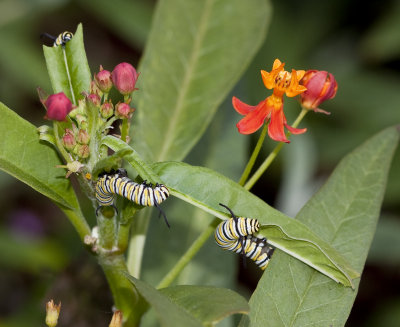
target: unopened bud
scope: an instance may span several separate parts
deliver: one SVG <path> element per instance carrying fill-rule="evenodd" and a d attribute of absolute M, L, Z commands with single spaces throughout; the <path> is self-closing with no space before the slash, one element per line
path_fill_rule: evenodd
<path fill-rule="evenodd" d="M 87 129 L 88 125 L 87 121 L 87 117 L 86 115 L 78 114 L 75 117 L 75 118 L 77 121 L 79 128 L 83 129 Z"/>
<path fill-rule="evenodd" d="M 128 95 L 133 92 L 136 88 L 135 87 L 136 82 L 138 78 L 138 75 L 135 68 L 131 64 L 123 62 L 117 65 L 114 69 L 111 75 L 113 84 L 122 95 Z"/>
<path fill-rule="evenodd" d="M 130 118 L 131 114 L 132 113 L 133 113 L 135 109 L 130 107 L 128 104 L 124 103 L 119 103 L 116 105 L 115 112 L 116 117 L 121 118 L 126 118 L 124 119 Z"/>
<path fill-rule="evenodd" d="M 66 97 L 66 95 L 62 92 L 56 94 L 50 95 L 47 99 L 44 104 L 47 109 L 47 114 L 46 112 L 45 118 L 51 120 L 62 121 L 66 120 L 66 117 L 72 109 L 72 105 L 71 101 Z"/>
<path fill-rule="evenodd" d="M 94 93 L 90 93 L 92 94 L 89 94 L 88 99 L 96 106 L 100 106 L 101 101 L 100 96 Z"/>
<path fill-rule="evenodd" d="M 122 327 L 123 321 L 123 316 L 122 311 L 118 310 L 114 312 L 112 319 L 109 325 L 109 327 Z"/>
<path fill-rule="evenodd" d="M 72 130 L 68 129 L 66 129 L 62 139 L 62 143 L 65 148 L 69 151 L 72 151 L 74 148 L 76 144 L 76 142 L 74 134 Z"/>
<path fill-rule="evenodd" d="M 88 145 L 84 144 L 78 144 L 74 149 L 74 151 L 79 157 L 84 159 L 89 157 L 90 153 L 90 150 Z"/>
<path fill-rule="evenodd" d="M 89 144 L 90 138 L 90 137 L 87 131 L 85 130 L 80 129 L 78 132 L 77 138 L 77 142 L 81 144 Z"/>
<path fill-rule="evenodd" d="M 100 66 L 100 72 L 94 75 L 94 79 L 98 87 L 102 92 L 107 93 L 110 91 L 113 85 L 112 79 L 111 76 L 111 72 L 107 70 L 104 70 L 102 66 Z"/>
<path fill-rule="evenodd" d="M 337 90 L 337 83 L 334 77 L 331 73 L 324 71 L 312 70 L 308 70 L 303 77 L 300 82 L 300 84 L 305 86 L 308 89 L 303 93 L 301 95 L 301 103 L 303 107 L 317 112 L 330 113 L 318 108 L 321 103 L 334 97 L 335 97 Z"/>
<path fill-rule="evenodd" d="M 57 305 L 54 304 L 53 300 L 52 300 L 46 303 L 46 317 L 45 321 L 46 325 L 50 327 L 54 327 L 57 325 L 58 321 L 58 319 L 61 307 L 61 302 Z"/>
<path fill-rule="evenodd" d="M 100 110 L 100 113 L 103 118 L 107 119 L 113 115 L 114 113 L 114 107 L 110 100 L 109 102 L 102 103 Z"/>

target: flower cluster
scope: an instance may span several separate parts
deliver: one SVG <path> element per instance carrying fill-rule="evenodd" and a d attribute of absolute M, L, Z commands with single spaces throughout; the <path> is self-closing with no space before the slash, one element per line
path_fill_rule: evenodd
<path fill-rule="evenodd" d="M 288 125 L 283 109 L 284 100 L 282 96 L 293 97 L 301 94 L 301 102 L 303 107 L 314 111 L 328 113 L 320 109 L 316 108 L 324 101 L 332 98 L 336 95 L 337 86 L 336 82 L 332 74 L 325 72 L 297 70 L 292 69 L 291 73 L 283 69 L 285 64 L 278 59 L 275 59 L 271 72 L 261 70 L 262 79 L 266 88 L 274 90 L 272 94 L 255 106 L 248 105 L 235 97 L 232 98 L 232 103 L 234 108 L 237 112 L 245 117 L 238 122 L 236 126 L 241 134 L 250 134 L 255 132 L 263 125 L 265 121 L 269 122 L 268 129 L 268 134 L 272 140 L 289 143 L 284 131 L 284 126 L 293 134 L 301 134 L 306 132 L 307 128 L 299 129 Z"/>
<path fill-rule="evenodd" d="M 62 152 L 67 153 L 67 169 L 80 170 L 83 165 L 75 164 L 77 162 L 81 163 L 87 161 L 92 153 L 97 153 L 101 150 L 99 144 L 91 144 L 96 141 L 99 134 L 107 134 L 112 127 L 112 124 L 118 119 L 126 120 L 130 119 L 135 109 L 130 106 L 131 99 L 130 94 L 137 89 L 135 87 L 138 77 L 138 75 L 134 67 L 128 63 L 121 63 L 116 66 L 112 72 L 105 70 L 101 65 L 99 72 L 94 75 L 94 79 L 91 82 L 89 92 L 82 92 L 83 98 L 79 100 L 77 105 L 73 104 L 69 98 L 62 92 L 48 96 L 40 89 L 38 89 L 40 99 L 47 110 L 45 117 L 46 119 L 61 122 L 56 127 L 58 131 L 51 131 L 47 128 L 40 127 L 39 130 L 41 139 L 48 141 L 52 138 L 44 134 L 54 133 L 54 141 L 59 148 L 62 144 Z M 113 86 L 123 95 L 124 100 L 114 105 L 108 96 Z M 129 127 L 129 123 L 125 125 Z M 56 141 L 59 137 L 59 142 Z"/>

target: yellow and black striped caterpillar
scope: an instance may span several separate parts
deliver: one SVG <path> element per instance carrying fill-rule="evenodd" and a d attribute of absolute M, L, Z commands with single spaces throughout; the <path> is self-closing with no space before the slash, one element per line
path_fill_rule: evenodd
<path fill-rule="evenodd" d="M 168 227 L 170 227 L 165 214 L 158 205 L 169 197 L 169 190 L 164 184 L 158 184 L 153 188 L 153 184 L 147 184 L 145 180 L 143 183 L 139 184 L 129 179 L 125 169 L 119 169 L 115 172 L 100 174 L 95 187 L 96 197 L 99 204 L 98 210 L 102 206 L 113 206 L 114 204 L 115 195 L 119 195 L 137 204 L 144 206 L 156 206 L 164 218 Z"/>
<path fill-rule="evenodd" d="M 215 239 L 218 245 L 224 249 L 236 252 L 237 253 L 242 253 L 253 261 L 263 270 L 265 270 L 274 251 L 274 248 L 269 245 L 266 238 L 257 238 L 254 234 L 258 232 L 260 226 L 258 221 L 256 219 L 241 217 L 236 217 L 230 208 L 220 203 L 220 205 L 227 209 L 231 214 L 231 218 L 220 223 L 215 232 Z"/>
<path fill-rule="evenodd" d="M 41 37 L 45 36 L 46 37 L 54 41 L 53 46 L 55 47 L 60 46 L 64 47 L 68 41 L 69 42 L 72 38 L 74 33 L 67 31 L 64 32 L 60 33 L 57 38 L 47 33 L 42 33 Z"/>

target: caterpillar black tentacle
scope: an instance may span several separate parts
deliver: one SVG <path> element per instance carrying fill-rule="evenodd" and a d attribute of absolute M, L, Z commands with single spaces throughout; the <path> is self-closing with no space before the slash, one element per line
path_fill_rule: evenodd
<path fill-rule="evenodd" d="M 65 47 L 66 43 L 70 41 L 72 38 L 74 33 L 67 31 L 61 33 L 56 37 L 48 33 L 43 33 L 42 32 L 41 37 L 46 37 L 52 40 L 53 40 L 53 46 L 55 47 L 60 46 Z"/>
<path fill-rule="evenodd" d="M 237 253 L 241 253 L 251 259 L 263 270 L 267 268 L 270 259 L 275 249 L 269 245 L 266 238 L 259 238 L 253 235 L 259 231 L 260 225 L 257 219 L 238 217 L 233 213 L 231 209 L 221 203 L 220 205 L 226 208 L 231 214 L 231 218 L 220 223 L 215 232 L 215 239 L 218 245 L 224 249 L 236 252 Z"/>

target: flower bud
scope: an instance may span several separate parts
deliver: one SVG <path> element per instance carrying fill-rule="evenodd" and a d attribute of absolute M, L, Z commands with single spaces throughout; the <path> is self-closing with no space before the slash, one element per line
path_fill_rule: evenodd
<path fill-rule="evenodd" d="M 87 121 L 87 117 L 86 115 L 78 114 L 75 117 L 75 118 L 78 124 L 79 128 L 83 129 L 87 129 L 88 125 Z"/>
<path fill-rule="evenodd" d="M 124 103 L 118 103 L 115 108 L 115 116 L 119 118 L 126 118 L 124 119 L 130 118 L 131 114 L 132 113 L 133 113 L 135 109 L 130 107 L 128 104 Z"/>
<path fill-rule="evenodd" d="M 104 70 L 102 66 L 100 66 L 100 70 L 99 73 L 95 74 L 94 77 L 96 84 L 101 91 L 105 93 L 108 93 L 111 89 L 113 85 L 112 79 L 111 76 L 111 72 L 107 70 Z"/>
<path fill-rule="evenodd" d="M 78 144 L 74 149 L 74 153 L 76 153 L 79 157 L 84 159 L 89 157 L 90 153 L 90 150 L 88 145 L 84 144 Z"/>
<path fill-rule="evenodd" d="M 308 89 L 303 93 L 301 95 L 301 103 L 303 107 L 318 112 L 329 113 L 323 110 L 318 108 L 321 103 L 334 97 L 335 97 L 337 89 L 337 83 L 333 75 L 325 71 L 312 70 L 308 70 L 300 82 L 300 84 L 306 87 Z"/>
<path fill-rule="evenodd" d="M 69 151 L 72 151 L 76 145 L 76 142 L 74 134 L 72 130 L 68 129 L 66 129 L 62 139 L 62 143 L 65 148 Z"/>
<path fill-rule="evenodd" d="M 80 129 L 78 132 L 77 138 L 77 142 L 81 144 L 89 144 L 90 138 L 89 134 L 88 133 L 86 130 Z"/>
<path fill-rule="evenodd" d="M 90 89 L 89 89 L 91 94 L 96 94 L 100 96 L 100 98 L 103 94 L 103 93 L 98 86 L 94 80 L 92 80 L 90 84 Z"/>
<path fill-rule="evenodd" d="M 51 120 L 64 121 L 69 112 L 72 110 L 72 104 L 71 102 L 62 91 L 61 93 L 54 94 L 49 96 L 45 102 L 45 106 L 47 109 L 47 114 L 46 112 L 45 118 Z"/>
<path fill-rule="evenodd" d="M 113 83 L 119 92 L 124 95 L 128 95 L 134 91 L 136 82 L 138 78 L 138 75 L 134 67 L 128 63 L 121 63 L 116 66 L 111 74 L 112 80 Z"/>
<path fill-rule="evenodd" d="M 88 99 L 96 106 L 100 106 L 101 101 L 100 96 L 94 93 L 92 93 L 88 95 Z"/>
<path fill-rule="evenodd" d="M 114 108 L 113 104 L 109 101 L 102 104 L 100 108 L 100 113 L 103 118 L 107 119 L 113 115 L 114 113 Z"/>
<path fill-rule="evenodd" d="M 117 311 L 114 312 L 111 322 L 110 321 L 109 327 L 122 327 L 123 321 L 123 316 L 122 311 L 117 310 Z"/>
<path fill-rule="evenodd" d="M 45 322 L 47 326 L 51 327 L 55 327 L 57 324 L 60 311 L 61 307 L 61 302 L 57 305 L 54 304 L 53 300 L 52 300 L 46 303 L 46 315 Z"/>

